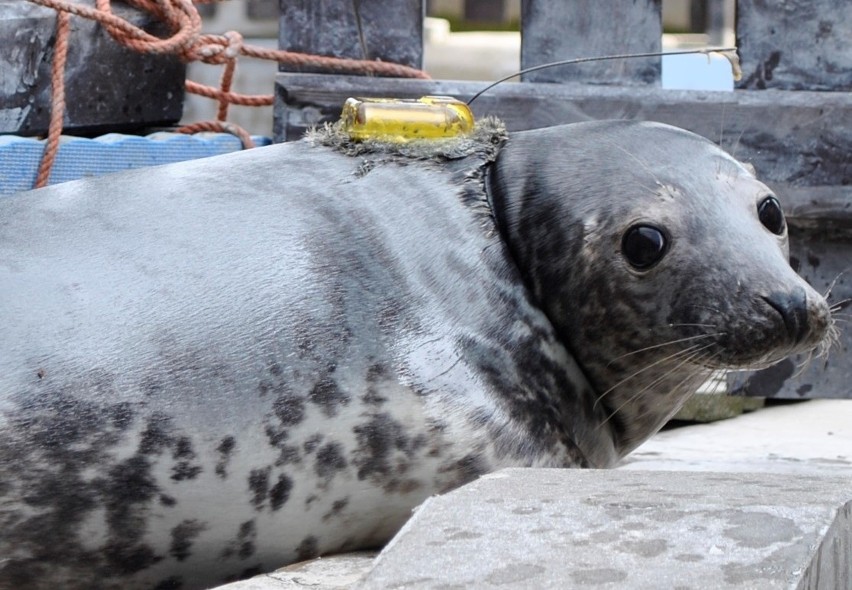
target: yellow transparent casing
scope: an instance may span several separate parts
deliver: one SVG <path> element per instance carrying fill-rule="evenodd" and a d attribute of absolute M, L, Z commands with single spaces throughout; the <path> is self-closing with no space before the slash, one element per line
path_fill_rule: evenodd
<path fill-rule="evenodd" d="M 374 139 L 395 142 L 404 142 L 417 139 L 451 138 L 471 132 L 474 125 L 474 117 L 469 107 L 463 102 L 451 97 L 443 96 L 425 96 L 418 99 L 398 99 L 348 98 L 344 104 L 341 116 L 344 131 L 354 140 Z"/>

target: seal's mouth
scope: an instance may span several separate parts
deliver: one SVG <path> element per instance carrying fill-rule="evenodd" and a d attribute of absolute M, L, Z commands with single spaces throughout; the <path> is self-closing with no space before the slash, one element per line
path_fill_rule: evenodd
<path fill-rule="evenodd" d="M 832 347 L 839 341 L 840 333 L 833 319 L 827 316 L 824 326 L 821 320 L 818 326 L 804 329 L 799 325 L 785 325 L 788 336 L 787 342 L 780 342 L 764 339 L 763 353 L 759 347 L 755 345 L 743 353 L 738 346 L 729 346 L 723 341 L 719 342 L 717 352 L 707 357 L 703 364 L 708 368 L 714 370 L 732 369 L 737 370 L 759 370 L 768 368 L 794 355 L 804 355 L 806 363 L 813 359 L 827 357 Z"/>
<path fill-rule="evenodd" d="M 803 284 L 786 289 L 755 294 L 749 298 L 741 295 L 734 300 L 719 299 L 722 303 L 715 307 L 705 306 L 691 306 L 684 317 L 677 318 L 671 325 L 680 327 L 691 342 L 705 342 L 703 353 L 695 357 L 695 362 L 711 370 L 730 369 L 763 369 L 795 354 L 817 355 L 826 353 L 836 337 L 837 329 L 833 327 L 833 322 L 827 302 L 810 288 Z"/>
<path fill-rule="evenodd" d="M 758 370 L 767 368 L 785 359 L 795 355 L 804 355 L 808 358 L 818 358 L 827 355 L 830 348 L 837 341 L 839 332 L 832 323 L 821 331 L 822 336 L 816 341 L 812 338 L 793 343 L 763 340 L 755 342 L 749 339 L 755 345 L 744 347 L 744 339 L 726 334 L 712 347 L 708 349 L 706 356 L 698 359 L 696 363 L 710 370 Z"/>

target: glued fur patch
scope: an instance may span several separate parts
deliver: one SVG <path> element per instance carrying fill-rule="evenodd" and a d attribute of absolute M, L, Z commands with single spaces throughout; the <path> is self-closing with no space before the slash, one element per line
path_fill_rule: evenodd
<path fill-rule="evenodd" d="M 458 159 L 474 155 L 483 156 L 486 161 L 493 161 L 508 137 L 504 123 L 495 117 L 486 117 L 477 122 L 471 134 L 452 138 L 412 140 L 404 143 L 392 142 L 371 139 L 359 141 L 352 140 L 344 130 L 339 122 L 325 124 L 321 127 L 310 129 L 304 137 L 309 143 L 333 148 L 348 156 L 360 156 L 370 154 L 397 156 L 416 160 L 437 159 Z"/>

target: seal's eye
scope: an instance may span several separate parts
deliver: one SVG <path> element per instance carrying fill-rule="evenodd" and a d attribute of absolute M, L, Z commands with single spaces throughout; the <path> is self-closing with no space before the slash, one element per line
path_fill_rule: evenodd
<path fill-rule="evenodd" d="M 622 241 L 622 252 L 630 264 L 634 267 L 641 270 L 648 269 L 660 260 L 667 251 L 667 240 L 662 231 L 652 226 L 644 225 L 637 225 L 630 228 L 624 235 Z"/>
<path fill-rule="evenodd" d="M 758 206 L 757 210 L 760 221 L 768 230 L 777 235 L 783 234 L 786 226 L 784 216 L 779 202 L 775 197 L 769 196 L 762 200 Z"/>

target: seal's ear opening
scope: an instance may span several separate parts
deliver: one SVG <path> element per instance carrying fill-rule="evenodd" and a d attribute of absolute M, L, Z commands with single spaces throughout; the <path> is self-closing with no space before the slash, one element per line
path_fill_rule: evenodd
<path fill-rule="evenodd" d="M 630 227 L 625 233 L 622 239 L 622 252 L 629 264 L 638 270 L 647 270 L 660 261 L 668 250 L 668 241 L 663 230 L 650 225 L 641 224 Z"/>
<path fill-rule="evenodd" d="M 741 162 L 742 165 L 751 175 L 756 177 L 757 173 L 755 168 L 751 163 L 747 162 Z"/>

